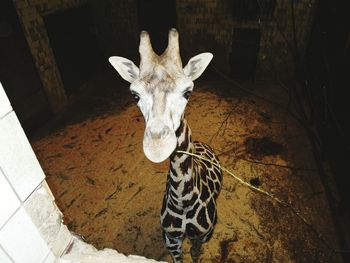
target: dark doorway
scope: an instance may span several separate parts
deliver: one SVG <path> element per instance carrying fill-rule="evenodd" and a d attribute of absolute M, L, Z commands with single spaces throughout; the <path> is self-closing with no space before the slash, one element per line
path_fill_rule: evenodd
<path fill-rule="evenodd" d="M 260 2 L 259 0 L 232 0 L 232 16 L 235 21 L 255 21 L 259 20 L 266 21 L 270 21 L 272 20 L 277 0 L 265 0 Z"/>
<path fill-rule="evenodd" d="M 230 69 L 232 77 L 239 79 L 254 79 L 259 49 L 260 43 L 260 29 L 235 28 L 233 34 L 232 48 L 232 52 L 230 55 Z"/>
<path fill-rule="evenodd" d="M 69 95 L 78 90 L 80 86 L 103 67 L 103 56 L 99 49 L 98 45 L 93 17 L 89 5 L 82 6 L 67 10 L 57 12 L 44 16 L 44 20 L 52 49 L 54 53 L 57 65 L 58 65 L 66 92 Z"/>
<path fill-rule="evenodd" d="M 170 28 L 176 28 L 176 0 L 138 0 L 138 11 L 139 29 L 148 31 L 150 34 L 153 48 L 156 53 L 160 54 L 164 51 L 167 46 L 168 39 L 168 32 Z"/>
<path fill-rule="evenodd" d="M 32 57 L 23 32 L 12 0 L 0 0 L 0 80 L 15 111 L 23 127 L 27 133 L 37 128 L 45 122 L 51 115 L 51 111 Z"/>

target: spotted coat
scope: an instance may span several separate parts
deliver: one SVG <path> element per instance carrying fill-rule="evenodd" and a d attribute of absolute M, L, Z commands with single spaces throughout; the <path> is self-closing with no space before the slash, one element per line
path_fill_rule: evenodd
<path fill-rule="evenodd" d="M 220 192 L 222 180 L 222 172 L 218 167 L 207 161 L 202 160 L 187 154 L 177 153 L 177 150 L 187 151 L 201 156 L 215 163 L 219 163 L 218 159 L 211 148 L 206 144 L 199 142 L 192 142 L 191 137 L 191 131 L 186 120 L 182 118 L 181 124 L 176 133 L 178 141 L 176 150 L 170 157 L 170 169 L 168 173 L 167 183 L 161 213 L 161 221 L 165 243 L 175 263 L 176 262 L 182 262 L 182 243 L 184 238 L 187 237 L 191 240 L 194 248 L 209 240 L 213 232 L 217 219 L 216 200 Z"/>

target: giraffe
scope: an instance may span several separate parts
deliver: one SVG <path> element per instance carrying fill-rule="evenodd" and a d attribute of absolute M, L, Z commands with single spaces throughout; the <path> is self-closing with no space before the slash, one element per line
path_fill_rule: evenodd
<path fill-rule="evenodd" d="M 164 242 L 174 262 L 182 262 L 182 243 L 185 237 L 189 238 L 192 244 L 190 252 L 193 262 L 198 262 L 201 252 L 201 245 L 211 238 L 217 219 L 216 200 L 221 188 L 222 178 L 222 171 L 212 163 L 219 164 L 219 160 L 209 146 L 200 142 L 192 141 L 190 128 L 184 116 L 185 107 L 193 90 L 193 81 L 201 75 L 214 56 L 210 53 L 202 53 L 191 58 L 183 69 L 179 49 L 179 35 L 176 29 L 170 29 L 168 37 L 168 46 L 162 55 L 155 54 L 152 48 L 149 35 L 146 31 L 141 31 L 139 48 L 140 58 L 140 66 L 138 67 L 131 61 L 125 58 L 115 56 L 108 58 L 111 64 L 123 78 L 130 83 L 130 90 L 145 119 L 145 130 L 143 140 L 143 150 L 145 155 L 150 161 L 158 163 L 170 158 L 170 167 L 167 177 L 167 183 L 160 216 Z M 185 151 L 199 155 L 214 162 L 209 162 L 178 151 Z"/>

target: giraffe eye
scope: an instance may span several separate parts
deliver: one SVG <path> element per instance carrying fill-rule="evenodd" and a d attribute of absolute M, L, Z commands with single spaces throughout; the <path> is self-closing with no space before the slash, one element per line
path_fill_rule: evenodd
<path fill-rule="evenodd" d="M 140 99 L 139 95 L 135 93 L 131 93 L 133 97 L 133 99 L 134 99 L 137 104 Z"/>
<path fill-rule="evenodd" d="M 183 93 L 183 97 L 187 100 L 188 100 L 192 92 L 192 91 L 189 90 Z"/>

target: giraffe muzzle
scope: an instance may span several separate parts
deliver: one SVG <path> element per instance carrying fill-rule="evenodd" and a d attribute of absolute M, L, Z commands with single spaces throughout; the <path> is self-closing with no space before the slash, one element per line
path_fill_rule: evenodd
<path fill-rule="evenodd" d="M 144 134 L 143 145 L 143 149 L 146 156 L 150 161 L 157 163 L 161 162 L 167 159 L 171 154 L 175 150 L 177 141 L 175 133 L 172 129 L 165 125 L 156 125 L 147 127 Z"/>

